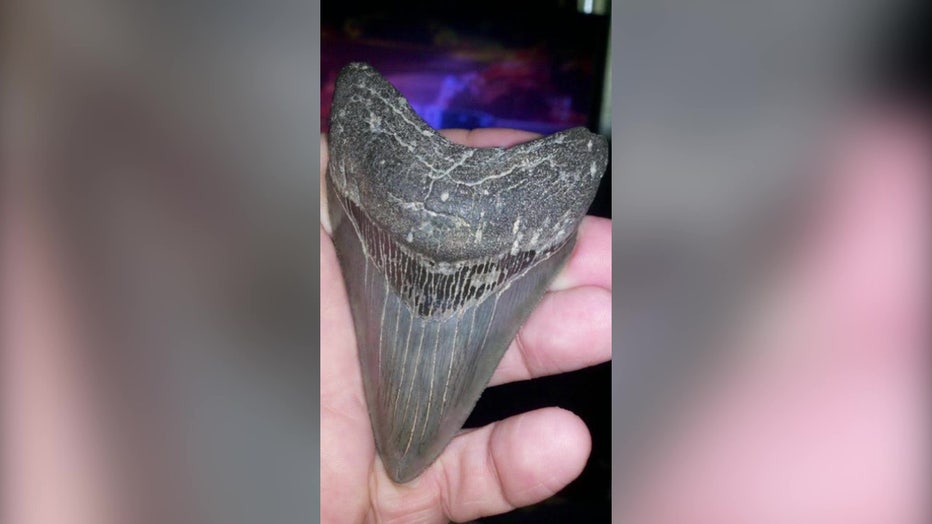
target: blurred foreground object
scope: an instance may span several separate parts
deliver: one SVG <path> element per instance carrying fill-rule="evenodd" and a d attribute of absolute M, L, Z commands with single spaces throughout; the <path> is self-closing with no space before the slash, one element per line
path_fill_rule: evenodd
<path fill-rule="evenodd" d="M 3 523 L 240 523 L 305 521 L 318 514 L 319 466 L 317 322 L 318 278 L 315 236 L 307 228 L 316 221 L 318 104 L 316 8 L 291 2 L 142 2 L 15 0 L 2 5 L 3 108 L 2 201 L 2 367 Z"/>
<path fill-rule="evenodd" d="M 928 159 L 916 145 L 930 138 L 915 75 L 912 88 L 888 79 L 890 37 L 900 40 L 907 3 L 818 1 L 812 2 L 629 2 L 615 8 L 614 159 L 620 174 L 616 187 L 616 326 L 613 387 L 615 517 L 628 522 L 852 522 L 923 522 L 922 429 L 926 412 L 925 333 L 927 281 L 916 268 L 924 266 L 927 232 L 918 218 L 927 210 Z M 817 250 L 827 257 L 806 267 L 799 259 L 818 258 Z M 826 222 L 852 224 L 833 229 Z M 879 358 L 867 366 L 866 354 Z"/>

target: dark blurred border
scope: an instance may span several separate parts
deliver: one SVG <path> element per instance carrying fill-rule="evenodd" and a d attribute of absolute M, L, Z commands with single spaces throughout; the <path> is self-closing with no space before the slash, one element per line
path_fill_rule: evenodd
<path fill-rule="evenodd" d="M 676 1 L 629 0 L 615 3 L 612 15 L 614 179 L 613 189 L 613 365 L 612 370 L 613 516 L 620 520 L 625 502 L 665 435 L 663 429 L 693 388 L 727 357 L 716 350 L 714 339 L 727 327 L 743 297 L 786 239 L 784 235 L 805 216 L 806 203 L 820 182 L 812 163 L 833 125 L 878 101 L 897 103 L 923 118 L 929 118 L 929 1 L 837 1 L 833 0 L 723 3 L 702 0 Z"/>
<path fill-rule="evenodd" d="M 56 404 L 88 407 L 87 420 L 62 421 L 53 442 L 74 443 L 100 453 L 97 470 L 57 480 L 94 491 L 91 479 L 106 478 L 118 522 L 308 522 L 319 515 L 319 227 L 319 10 L 305 1 L 236 2 L 209 0 L 156 2 L 92 0 L 14 0 L 2 4 L 2 189 L 0 193 L 4 263 L 26 250 L 30 234 L 45 253 L 29 286 L 51 290 L 64 305 L 63 316 L 74 334 L 49 347 L 3 347 L 3 402 L 8 401 L 6 386 L 48 379 L 43 375 L 9 378 L 25 361 L 58 364 L 70 380 L 48 386 L 49 395 L 64 395 Z M 7 500 L 29 483 L 4 471 L 4 510 L 67 500 L 71 494 L 46 491 L 36 500 Z M 22 426 L 8 423 L 4 408 L 3 447 Z M 57 323 L 36 318 L 32 324 L 55 334 Z M 11 265 L 0 264 L 5 284 Z M 4 308 L 4 334 L 12 311 Z"/>

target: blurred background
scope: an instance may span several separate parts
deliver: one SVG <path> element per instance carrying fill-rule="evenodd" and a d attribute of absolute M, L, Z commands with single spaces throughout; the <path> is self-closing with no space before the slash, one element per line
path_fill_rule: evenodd
<path fill-rule="evenodd" d="M 927 227 L 916 218 L 928 212 L 928 201 L 920 198 L 931 168 L 918 143 L 928 140 L 929 52 L 928 2 L 802 0 L 742 2 L 629 0 L 613 4 L 613 210 L 613 515 L 619 522 L 924 522 L 928 513 L 927 446 L 921 445 L 928 406 L 928 356 L 927 303 L 926 282 Z"/>
<path fill-rule="evenodd" d="M 441 3 L 407 0 L 389 4 L 373 1 L 348 2 L 324 1 L 321 7 L 321 132 L 328 130 L 329 108 L 337 75 L 343 66 L 353 61 L 367 61 L 403 93 L 417 113 L 434 128 L 473 128 L 496 127 L 513 128 L 546 134 L 576 126 L 585 126 L 608 135 L 610 131 L 610 99 L 607 95 L 609 2 L 572 2 L 565 0 L 495 2 L 487 0 L 469 2 L 459 1 Z M 527 18 L 527 23 L 514 23 Z"/>
<path fill-rule="evenodd" d="M 2 409 L 3 523 L 214 523 L 307 522 L 319 512 L 319 329 L 318 208 L 319 14 L 308 1 L 234 2 L 208 0 L 155 2 L 15 0 L 0 5 L 2 68 L 2 263 Z"/>

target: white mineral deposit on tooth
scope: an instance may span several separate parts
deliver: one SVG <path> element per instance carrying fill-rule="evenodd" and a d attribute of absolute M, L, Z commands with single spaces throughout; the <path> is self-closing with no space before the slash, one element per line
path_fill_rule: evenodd
<path fill-rule="evenodd" d="M 513 338 L 573 250 L 576 229 L 593 199 L 608 159 L 606 139 L 579 127 L 509 148 L 470 148 L 449 142 L 420 119 L 399 92 L 367 64 L 353 63 L 344 68 L 337 81 L 332 110 L 328 188 L 333 237 L 352 310 L 363 379 L 376 446 L 390 477 L 397 482 L 411 481 L 430 465 L 463 425 Z"/>

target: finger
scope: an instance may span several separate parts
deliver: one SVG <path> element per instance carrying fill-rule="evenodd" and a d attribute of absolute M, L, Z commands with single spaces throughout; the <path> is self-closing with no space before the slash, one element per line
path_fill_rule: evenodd
<path fill-rule="evenodd" d="M 482 148 L 499 147 L 509 147 L 541 137 L 540 134 L 522 130 L 498 128 L 486 128 L 473 130 L 459 129 L 446 129 L 437 131 L 452 142 L 470 147 Z"/>
<path fill-rule="evenodd" d="M 494 385 L 575 370 L 611 360 L 611 292 L 598 287 L 589 286 L 553 293 L 548 293 L 521 329 L 502 359 L 490 383 Z"/>
<path fill-rule="evenodd" d="M 451 519 L 459 521 L 500 513 L 541 501 L 554 495 L 581 473 L 591 450 L 591 439 L 585 424 L 573 413 L 557 408 L 547 408 L 513 417 L 457 437 L 435 466 L 442 471 L 440 486 L 441 497 Z"/>
<path fill-rule="evenodd" d="M 580 226 L 573 253 L 567 264 L 550 286 L 550 290 L 563 290 L 580 286 L 596 286 L 611 290 L 612 286 L 611 269 L 611 256 L 612 224 L 610 219 L 591 217 L 585 217 Z"/>
<path fill-rule="evenodd" d="M 554 495 L 580 474 L 588 458 L 591 448 L 591 439 L 584 423 L 575 415 L 559 408 L 546 408 L 513 417 L 457 436 L 433 465 L 416 481 L 400 486 L 391 484 L 383 474 L 377 475 L 381 500 L 386 501 L 380 509 L 382 518 L 388 521 L 405 516 L 410 519 L 416 515 L 418 521 L 465 521 L 505 512 L 541 501 Z"/>

